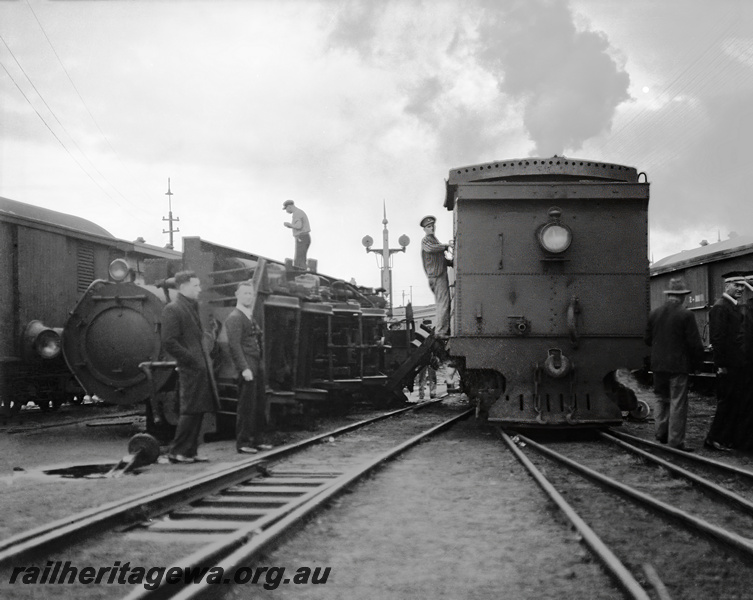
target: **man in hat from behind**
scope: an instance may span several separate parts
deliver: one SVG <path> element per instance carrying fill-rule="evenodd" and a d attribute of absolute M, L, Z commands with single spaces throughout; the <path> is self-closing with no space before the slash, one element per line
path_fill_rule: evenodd
<path fill-rule="evenodd" d="M 686 451 L 692 451 L 685 443 L 685 437 L 688 406 L 688 394 L 689 374 L 699 368 L 703 360 L 704 348 L 694 315 L 684 305 L 685 298 L 690 292 L 681 278 L 671 278 L 668 289 L 664 293 L 667 298 L 665 303 L 650 313 L 645 340 L 651 348 L 651 365 L 654 381 L 654 389 L 658 396 L 655 437 L 659 442 L 666 443 L 671 447 Z"/>
<path fill-rule="evenodd" d="M 436 217 L 432 216 L 426 216 L 420 222 L 420 226 L 424 229 L 425 235 L 422 241 L 421 252 L 424 270 L 428 279 L 429 285 L 435 297 L 436 314 L 435 323 L 435 334 L 440 338 L 448 338 L 450 333 L 450 305 L 449 282 L 447 272 L 447 259 L 444 252 L 449 249 L 451 245 L 440 243 L 435 234 Z"/>
<path fill-rule="evenodd" d="M 283 204 L 283 210 L 292 215 L 291 222 L 283 222 L 284 226 L 291 229 L 295 240 L 295 251 L 293 263 L 295 267 L 306 270 L 307 266 L 307 252 L 311 243 L 311 238 L 310 234 L 311 230 L 308 217 L 304 211 L 296 207 L 293 200 L 285 200 Z"/>
<path fill-rule="evenodd" d="M 738 271 L 723 274 L 724 286 L 724 293 L 714 304 L 709 313 L 709 329 L 717 381 L 717 405 L 716 412 L 705 441 L 706 447 L 727 452 L 734 443 L 734 433 L 742 399 L 745 370 L 743 343 L 743 314 L 739 305 L 745 286 L 745 275 Z"/>

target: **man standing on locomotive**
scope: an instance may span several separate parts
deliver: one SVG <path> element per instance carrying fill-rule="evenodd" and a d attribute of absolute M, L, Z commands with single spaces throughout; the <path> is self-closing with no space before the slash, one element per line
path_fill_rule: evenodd
<path fill-rule="evenodd" d="M 743 343 L 743 314 L 739 305 L 744 289 L 745 275 L 740 272 L 732 272 L 724 275 L 724 292 L 721 298 L 715 302 L 709 313 L 710 342 L 712 346 L 717 382 L 717 406 L 715 415 L 704 443 L 706 447 L 727 452 L 734 443 L 734 434 L 742 402 L 745 367 Z"/>
<path fill-rule="evenodd" d="M 216 412 L 219 408 L 219 398 L 213 375 L 211 359 L 203 344 L 205 334 L 200 318 L 198 298 L 201 291 L 200 280 L 193 271 L 181 271 L 175 275 L 175 284 L 178 290 L 177 298 L 165 307 L 162 315 L 161 336 L 163 349 L 177 361 L 179 380 L 179 395 L 180 413 L 174 439 L 171 444 L 168 457 L 171 462 L 178 463 L 206 462 L 207 458 L 197 454 L 202 422 L 205 413 Z"/>
<path fill-rule="evenodd" d="M 286 200 L 283 204 L 283 210 L 292 215 L 292 222 L 284 222 L 284 226 L 292 229 L 293 236 L 295 237 L 295 245 L 294 266 L 305 270 L 307 267 L 307 252 L 311 242 L 311 238 L 310 234 L 311 230 L 308 218 L 305 212 L 295 206 L 293 200 Z"/>
<path fill-rule="evenodd" d="M 265 408 L 263 400 L 262 353 L 262 333 L 253 316 L 256 293 L 253 281 L 245 281 L 238 284 L 235 294 L 237 299 L 237 305 L 227 318 L 225 322 L 229 350 L 234 364 L 238 372 L 238 399 L 236 423 L 236 448 L 239 453 L 254 454 L 259 449 L 266 450 L 272 447 L 260 443 L 258 438 L 265 426 Z"/>
<path fill-rule="evenodd" d="M 440 243 L 435 234 L 436 217 L 432 216 L 426 216 L 420 221 L 420 225 L 426 234 L 422 241 L 421 252 L 424 270 L 428 279 L 429 285 L 435 297 L 436 314 L 435 325 L 435 333 L 438 338 L 447 338 L 450 334 L 450 304 L 449 283 L 447 271 L 448 260 L 445 256 L 445 251 L 449 249 L 452 245 Z"/>
<path fill-rule="evenodd" d="M 669 289 L 663 292 L 668 296 L 665 304 L 651 312 L 645 337 L 646 343 L 652 347 L 651 356 L 651 366 L 653 373 L 655 391 L 659 397 L 655 434 L 658 441 L 667 444 L 671 447 L 686 451 L 693 451 L 684 445 L 688 407 L 688 394 L 689 374 L 699 368 L 702 363 L 704 350 L 702 341 L 694 315 L 683 305 L 685 296 L 691 293 L 680 278 L 671 278 L 669 285 Z"/>

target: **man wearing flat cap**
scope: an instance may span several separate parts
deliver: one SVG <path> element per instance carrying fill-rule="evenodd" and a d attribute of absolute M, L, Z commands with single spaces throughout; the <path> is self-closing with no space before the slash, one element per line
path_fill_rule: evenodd
<path fill-rule="evenodd" d="M 691 294 L 681 278 L 671 278 L 668 289 L 664 293 L 667 298 L 663 305 L 651 312 L 645 337 L 646 342 L 651 348 L 651 366 L 653 373 L 655 391 L 658 396 L 655 437 L 659 441 L 679 450 L 692 451 L 685 443 L 685 437 L 688 407 L 688 394 L 689 374 L 699 368 L 703 360 L 704 348 L 694 315 L 683 306 L 686 295 Z"/>
<path fill-rule="evenodd" d="M 450 306 L 449 283 L 447 272 L 447 260 L 444 252 L 449 249 L 450 245 L 440 243 L 435 234 L 436 217 L 432 216 L 426 216 L 420 222 L 420 226 L 424 229 L 425 235 L 422 241 L 421 252 L 424 270 L 427 276 L 430 287 L 435 297 L 436 316 L 435 321 L 435 335 L 440 338 L 448 338 L 450 333 Z"/>
<path fill-rule="evenodd" d="M 741 272 L 735 271 L 723 274 L 724 286 L 724 293 L 714 304 L 709 313 L 709 329 L 717 381 L 717 405 L 716 412 L 705 441 L 706 447 L 727 452 L 734 443 L 734 433 L 741 406 L 745 371 L 743 344 L 743 314 L 739 305 L 745 285 L 745 275 Z"/>
<path fill-rule="evenodd" d="M 307 266 L 307 252 L 311 243 L 311 238 L 310 234 L 311 230 L 308 218 L 305 212 L 295 206 L 293 200 L 285 200 L 283 204 L 283 210 L 292 215 L 291 222 L 284 222 L 284 226 L 292 229 L 292 232 L 295 239 L 295 251 L 293 263 L 295 267 L 306 270 Z"/>

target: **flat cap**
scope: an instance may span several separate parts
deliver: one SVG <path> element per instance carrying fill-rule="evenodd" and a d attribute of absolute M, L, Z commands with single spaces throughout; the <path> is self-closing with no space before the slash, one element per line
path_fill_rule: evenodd
<path fill-rule="evenodd" d="M 282 205 L 283 210 L 289 205 L 294 205 L 294 201 L 292 200 L 285 200 L 283 203 L 283 207 Z"/>
<path fill-rule="evenodd" d="M 420 224 L 421 227 L 425 227 L 436 222 L 436 218 L 432 215 L 428 215 L 421 219 Z"/>
<path fill-rule="evenodd" d="M 739 283 L 745 281 L 745 273 L 741 271 L 732 271 L 721 275 L 725 283 Z"/>

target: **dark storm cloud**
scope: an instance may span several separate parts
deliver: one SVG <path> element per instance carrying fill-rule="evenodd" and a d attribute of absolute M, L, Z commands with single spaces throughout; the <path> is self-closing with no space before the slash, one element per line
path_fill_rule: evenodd
<path fill-rule="evenodd" d="M 622 102 L 628 99 L 629 76 L 609 54 L 609 42 L 604 34 L 592 31 L 577 31 L 573 14 L 565 2 L 557 0 L 526 0 L 502 4 L 489 2 L 478 30 L 477 58 L 497 79 L 501 91 L 524 101 L 523 117 L 526 128 L 536 145 L 534 152 L 539 155 L 561 154 L 565 149 L 577 151 L 585 140 L 610 128 L 615 109 Z"/>
<path fill-rule="evenodd" d="M 332 47 L 355 50 L 366 63 L 379 68 L 398 68 L 416 60 L 416 80 L 402 86 L 405 113 L 418 119 L 437 133 L 440 152 L 448 148 L 476 148 L 471 157 L 487 155 L 500 145 L 492 136 L 511 127 L 503 125 L 515 109 L 535 147 L 532 153 L 546 155 L 580 149 L 585 140 L 610 129 L 616 107 L 628 98 L 629 77 L 610 54 L 609 41 L 603 33 L 576 29 L 574 14 L 564 0 L 477 0 L 467 3 L 438 3 L 439 7 L 454 18 L 450 35 L 439 35 L 440 27 L 447 29 L 447 21 L 433 25 L 436 36 L 417 40 L 418 29 L 411 29 L 411 10 L 420 4 L 370 3 L 347 4 L 336 19 L 330 38 Z M 486 78 L 496 83 L 497 95 L 495 100 L 457 93 L 460 77 L 475 71 L 486 74 Z M 392 36 L 395 30 L 404 32 L 390 53 L 380 52 L 381 40 L 391 32 L 382 25 L 385 18 L 390 18 Z M 454 64 L 455 69 L 442 69 L 436 66 L 442 62 Z M 425 64 L 432 64 L 437 72 L 425 71 Z M 422 24 L 426 30 L 432 29 L 431 21 Z"/>

